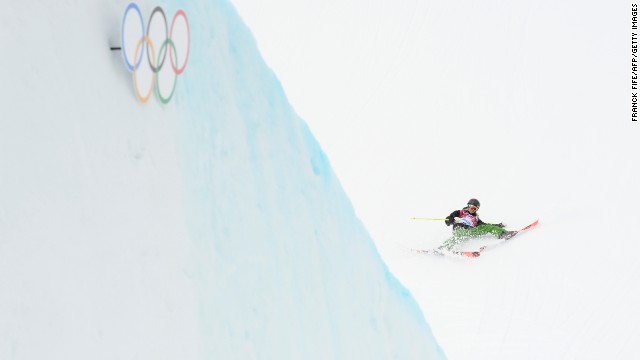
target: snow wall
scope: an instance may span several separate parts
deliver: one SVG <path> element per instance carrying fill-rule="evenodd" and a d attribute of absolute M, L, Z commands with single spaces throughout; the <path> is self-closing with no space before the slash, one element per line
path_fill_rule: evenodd
<path fill-rule="evenodd" d="M 332 171 L 327 158 L 305 124 L 293 111 L 276 77 L 264 63 L 249 32 L 228 1 L 138 2 L 146 19 L 155 5 L 163 5 L 168 17 L 181 7 L 188 15 L 191 31 L 191 50 L 188 66 L 178 80 L 175 98 L 166 106 L 153 98 L 144 106 L 135 99 L 131 76 L 118 53 L 108 48 L 119 45 L 121 19 L 127 1 L 5 2 L 0 13 L 0 38 L 5 50 L 0 58 L 0 171 L 0 359 L 324 359 L 436 359 L 445 358 L 414 299 L 385 266 Z"/>

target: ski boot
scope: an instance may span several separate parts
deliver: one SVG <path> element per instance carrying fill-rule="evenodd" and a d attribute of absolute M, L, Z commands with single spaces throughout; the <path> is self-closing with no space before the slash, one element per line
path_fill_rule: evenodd
<path fill-rule="evenodd" d="M 506 231 L 498 236 L 499 239 L 502 239 L 507 240 L 511 238 L 517 234 L 519 232 L 517 231 Z"/>

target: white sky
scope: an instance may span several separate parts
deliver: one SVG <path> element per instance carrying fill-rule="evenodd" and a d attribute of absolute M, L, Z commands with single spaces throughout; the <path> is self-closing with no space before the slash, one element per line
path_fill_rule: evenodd
<path fill-rule="evenodd" d="M 482 201 L 485 220 L 504 221 L 509 209 L 522 202 L 542 206 L 560 206 L 552 202 L 566 194 L 544 174 L 582 161 L 572 141 L 589 148 L 586 134 L 604 131 L 625 132 L 626 128 L 613 130 L 607 125 L 629 126 L 629 98 L 630 6 L 625 2 L 546 1 L 378 1 L 236 0 L 232 1 L 253 32 L 264 57 L 280 79 L 293 107 L 312 127 L 363 221 L 380 247 L 400 239 L 425 236 L 425 225 L 408 224 L 406 219 L 413 216 L 439 217 L 464 204 L 470 196 Z M 540 216 L 541 208 L 508 220 L 515 226 Z M 548 185 L 549 199 L 542 198 L 533 186 Z M 574 129 L 582 129 L 584 140 L 571 139 Z M 445 236 L 447 230 L 440 228 L 433 236 Z"/>
<path fill-rule="evenodd" d="M 639 335 L 637 329 L 626 325 L 632 308 L 620 302 L 635 292 L 624 279 L 638 275 L 639 269 L 623 255 L 603 248 L 638 250 L 638 245 L 618 225 L 638 220 L 619 212 L 639 202 L 637 146 L 640 124 L 631 122 L 631 7 L 627 1 L 384 1 L 232 0 L 252 31 L 266 61 L 281 81 L 293 107 L 307 121 L 323 147 L 357 211 L 391 269 L 414 294 L 450 359 L 480 358 L 600 358 L 613 348 L 617 358 L 634 352 L 630 345 Z M 480 264 L 452 264 L 407 257 L 407 248 L 436 246 L 449 236 L 450 229 L 439 223 L 409 221 L 412 216 L 441 217 L 462 206 L 470 196 L 481 200 L 484 221 L 502 221 L 514 229 L 540 217 L 541 225 L 515 245 L 483 257 Z M 601 308 L 615 309 L 613 314 L 595 319 Z M 581 249 L 581 258 L 565 257 L 575 249 Z"/>

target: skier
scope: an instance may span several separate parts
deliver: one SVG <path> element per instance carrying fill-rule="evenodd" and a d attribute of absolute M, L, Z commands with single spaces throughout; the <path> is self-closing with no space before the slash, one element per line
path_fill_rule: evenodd
<path fill-rule="evenodd" d="M 496 224 L 492 224 L 484 223 L 478 216 L 477 212 L 480 206 L 480 202 L 477 199 L 473 198 L 467 202 L 467 206 L 460 210 L 455 210 L 446 218 L 445 223 L 448 226 L 453 225 L 453 236 L 445 241 L 437 250 L 443 250 L 452 251 L 455 246 L 464 241 L 471 238 L 480 237 L 484 235 L 491 234 L 500 239 L 507 239 L 516 234 L 516 231 L 508 231 L 503 228 L 505 227 L 502 223 Z"/>

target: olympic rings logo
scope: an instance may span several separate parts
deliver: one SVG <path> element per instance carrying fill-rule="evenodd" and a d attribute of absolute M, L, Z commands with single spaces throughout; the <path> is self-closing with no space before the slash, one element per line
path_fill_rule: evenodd
<path fill-rule="evenodd" d="M 174 15 L 169 28 L 163 7 L 156 6 L 151 13 L 145 28 L 142 13 L 138 5 L 132 2 L 125 9 L 122 22 L 122 52 L 124 61 L 127 68 L 133 75 L 133 85 L 136 98 L 142 103 L 146 103 L 155 91 L 161 103 L 167 104 L 174 95 L 178 76 L 184 72 L 189 58 L 190 42 L 190 30 L 187 16 L 183 10 L 178 10 Z M 139 84 L 147 84 L 142 92 Z M 145 58 L 148 65 L 142 65 Z"/>

